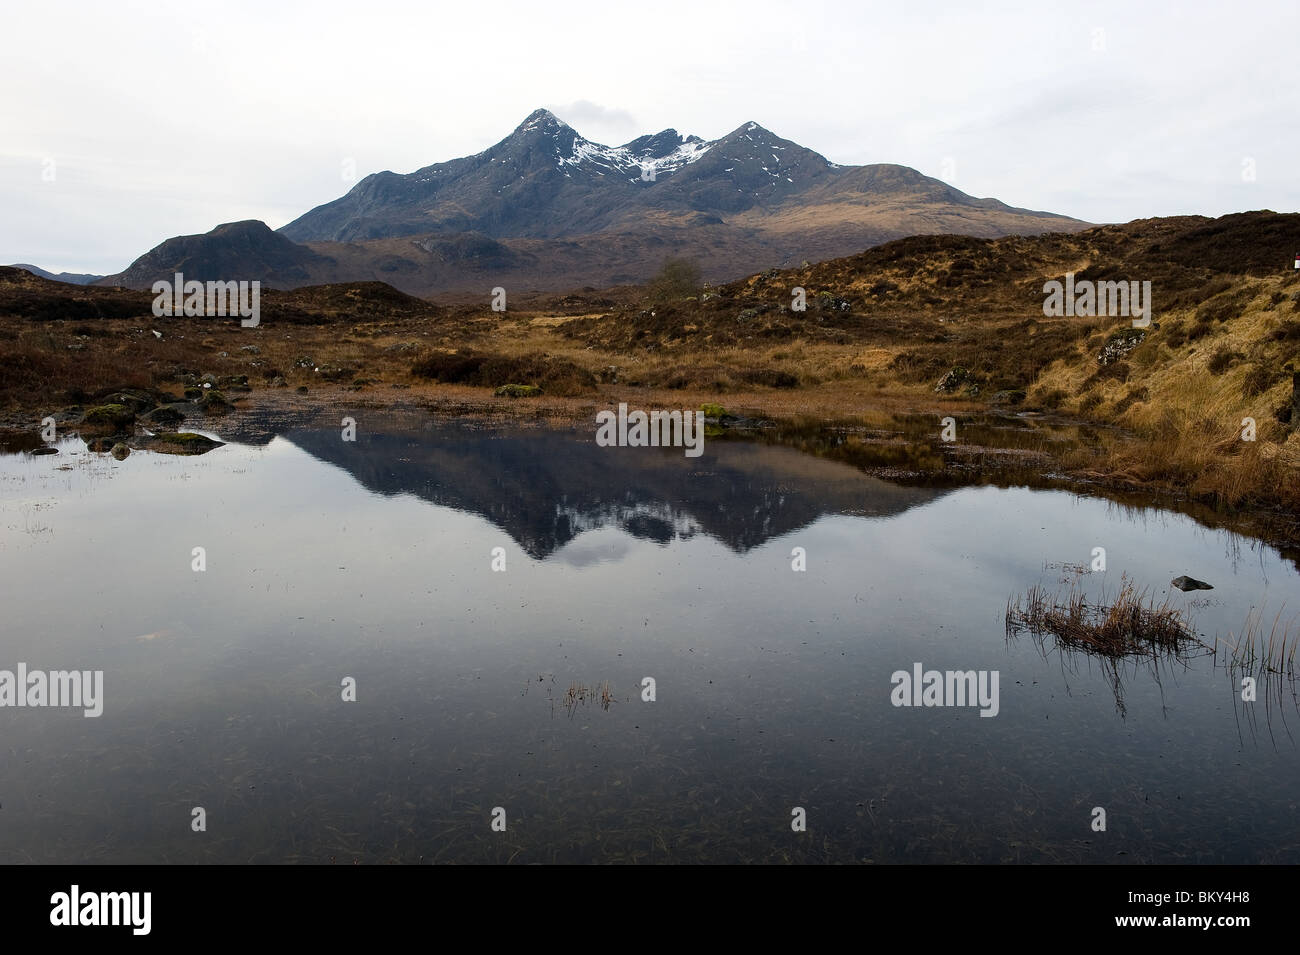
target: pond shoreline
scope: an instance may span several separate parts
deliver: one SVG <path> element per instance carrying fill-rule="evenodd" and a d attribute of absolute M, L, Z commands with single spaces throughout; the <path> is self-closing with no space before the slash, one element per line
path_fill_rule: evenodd
<path fill-rule="evenodd" d="M 710 408 L 707 440 L 740 440 L 789 446 L 817 456 L 843 461 L 874 477 L 910 486 L 1020 486 L 1062 490 L 1108 499 L 1125 507 L 1160 508 L 1187 514 L 1207 527 L 1230 529 L 1277 548 L 1300 567 L 1300 518 L 1273 504 L 1229 508 L 1107 468 L 1108 448 L 1136 444 L 1140 439 L 1116 426 L 1034 411 L 1010 411 L 974 401 L 921 408 L 897 395 L 875 402 L 848 403 L 835 418 L 789 409 L 784 395 L 738 394 L 726 409 L 693 400 L 698 396 L 635 388 L 605 387 L 602 397 L 497 397 L 481 388 L 426 384 L 386 390 L 325 385 L 306 394 L 262 387 L 231 397 L 232 405 L 216 414 L 194 408 L 177 430 L 202 430 L 234 442 L 258 433 L 265 438 L 277 428 L 352 416 L 362 428 L 369 413 L 386 419 L 429 416 L 478 427 L 589 429 L 594 441 L 597 412 L 625 404 L 640 410 Z M 30 437 L 49 408 L 5 414 L 0 425 L 10 438 Z M 952 418 L 957 440 L 944 442 L 941 429 Z M 150 443 L 139 438 L 128 441 L 146 449 Z M 77 431 L 76 424 L 60 423 L 60 429 Z"/>

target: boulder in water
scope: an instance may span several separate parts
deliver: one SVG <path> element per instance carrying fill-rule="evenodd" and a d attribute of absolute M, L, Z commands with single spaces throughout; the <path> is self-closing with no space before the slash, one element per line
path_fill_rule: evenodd
<path fill-rule="evenodd" d="M 217 447 L 223 446 L 223 442 L 212 439 L 198 433 L 181 432 L 183 433 L 160 433 L 155 435 L 149 440 L 148 449 L 156 452 L 186 455 L 194 455 L 203 454 Z"/>

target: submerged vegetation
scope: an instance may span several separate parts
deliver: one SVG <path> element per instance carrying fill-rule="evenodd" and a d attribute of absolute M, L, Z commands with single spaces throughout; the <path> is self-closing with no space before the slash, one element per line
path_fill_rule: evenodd
<path fill-rule="evenodd" d="M 612 703 L 616 702 L 607 680 L 593 685 L 588 685 L 580 681 L 576 681 L 571 684 L 560 701 L 571 716 L 577 707 L 588 704 L 599 705 L 602 710 L 608 710 Z"/>

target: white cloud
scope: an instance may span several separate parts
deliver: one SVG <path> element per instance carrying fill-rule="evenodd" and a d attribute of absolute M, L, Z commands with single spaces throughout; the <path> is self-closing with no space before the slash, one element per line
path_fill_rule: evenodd
<path fill-rule="evenodd" d="M 572 103 L 546 106 L 555 115 L 584 134 L 587 138 L 599 141 L 603 131 L 616 132 L 624 132 L 636 129 L 636 122 L 631 113 L 622 109 L 606 107 L 587 100 L 577 100 Z"/>

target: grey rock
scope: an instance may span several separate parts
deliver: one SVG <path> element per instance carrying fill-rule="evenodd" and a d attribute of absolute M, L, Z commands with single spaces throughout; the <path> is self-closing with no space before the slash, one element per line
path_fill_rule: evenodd
<path fill-rule="evenodd" d="M 952 393 L 964 385 L 971 386 L 971 375 L 965 368 L 958 366 L 944 374 L 935 387 L 935 393 Z"/>
<path fill-rule="evenodd" d="M 1187 576 L 1179 576 L 1171 581 L 1171 585 L 1185 592 L 1195 590 L 1205 590 L 1214 589 L 1212 585 L 1206 582 Z"/>
<path fill-rule="evenodd" d="M 1097 358 L 1099 365 L 1106 366 L 1121 360 L 1145 341 L 1146 332 L 1138 329 L 1128 328 L 1114 334 L 1110 337 L 1101 350 Z"/>

